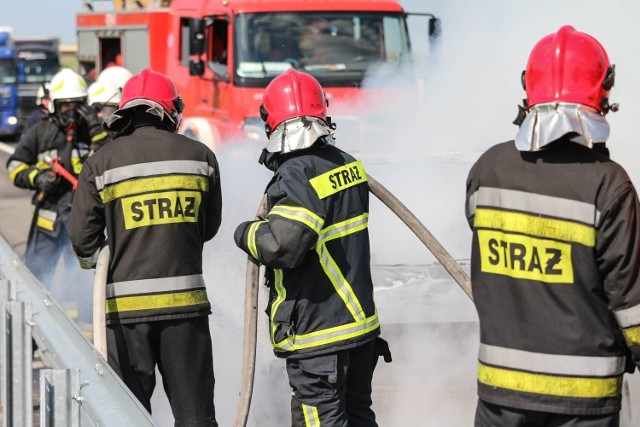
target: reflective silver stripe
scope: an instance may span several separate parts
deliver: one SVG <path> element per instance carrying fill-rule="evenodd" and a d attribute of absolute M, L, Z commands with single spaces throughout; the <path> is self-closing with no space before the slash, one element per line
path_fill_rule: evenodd
<path fill-rule="evenodd" d="M 640 325 L 640 304 L 626 309 L 616 310 L 613 311 L 618 323 L 621 328 L 627 328 L 633 326 Z"/>
<path fill-rule="evenodd" d="M 469 214 L 473 215 L 478 206 L 496 207 L 533 213 L 581 222 L 590 225 L 597 225 L 601 214 L 593 204 L 562 198 L 513 190 L 488 187 L 481 187 L 469 197 Z"/>
<path fill-rule="evenodd" d="M 334 343 L 346 339 L 363 335 L 368 332 L 374 330 L 379 326 L 378 316 L 376 312 L 375 314 L 366 320 L 354 322 L 350 324 L 326 329 L 303 335 L 296 335 L 285 339 L 278 343 L 274 344 L 274 348 L 279 351 L 290 351 L 303 348 L 308 348 L 321 345 Z"/>
<path fill-rule="evenodd" d="M 341 236 L 353 233 L 354 232 L 368 227 L 368 212 L 359 216 L 340 223 L 334 224 L 322 230 L 319 240 L 319 244 L 322 244 L 328 241 Z"/>
<path fill-rule="evenodd" d="M 20 161 L 14 160 L 13 160 L 8 163 L 7 168 L 8 173 L 10 173 L 17 168 L 22 165 L 25 165 L 25 168 L 29 166 L 25 163 Z"/>
<path fill-rule="evenodd" d="M 320 421 L 318 412 L 317 407 L 311 406 L 305 404 L 301 404 L 305 422 L 305 427 L 320 427 Z"/>
<path fill-rule="evenodd" d="M 323 269 L 333 284 L 336 290 L 355 320 L 363 320 L 365 315 L 356 296 L 355 295 L 351 286 L 341 272 L 335 262 L 331 257 L 325 245 L 319 245 L 317 250 Z"/>
<path fill-rule="evenodd" d="M 38 212 L 38 216 L 46 219 L 51 221 L 55 221 L 57 218 L 57 212 L 49 210 L 44 209 L 40 208 Z M 31 208 L 31 212 L 35 212 L 35 208 L 33 205 Z"/>
<path fill-rule="evenodd" d="M 90 152 L 89 151 L 88 149 L 72 149 L 71 156 L 73 158 L 81 159 L 86 155 Z"/>
<path fill-rule="evenodd" d="M 122 282 L 108 283 L 106 290 L 106 297 L 111 298 L 139 294 L 143 294 L 163 292 L 179 291 L 202 288 L 206 287 L 202 274 L 195 274 L 197 275 L 135 280 Z"/>
<path fill-rule="evenodd" d="M 58 157 L 58 153 L 57 149 L 51 149 L 53 150 L 48 150 L 40 153 L 36 156 L 39 162 L 44 162 L 48 163 L 52 160 Z"/>
<path fill-rule="evenodd" d="M 275 215 L 281 216 L 290 219 L 304 223 L 317 233 L 320 233 L 324 224 L 324 220 L 310 210 L 301 207 L 279 204 L 278 204 L 272 208 L 268 215 L 268 216 Z"/>
<path fill-rule="evenodd" d="M 98 191 L 102 190 L 105 186 L 115 183 L 134 178 L 166 174 L 195 174 L 209 176 L 213 174 L 214 170 L 207 162 L 184 160 L 172 160 L 170 161 L 163 161 L 143 163 L 120 167 L 105 171 L 103 175 L 95 177 L 96 183 L 96 187 Z"/>
<path fill-rule="evenodd" d="M 604 357 L 560 355 L 530 352 L 488 345 L 480 343 L 479 360 L 484 363 L 500 367 L 550 374 L 586 377 L 606 377 L 620 375 L 624 372 L 625 364 L 625 356 Z"/>

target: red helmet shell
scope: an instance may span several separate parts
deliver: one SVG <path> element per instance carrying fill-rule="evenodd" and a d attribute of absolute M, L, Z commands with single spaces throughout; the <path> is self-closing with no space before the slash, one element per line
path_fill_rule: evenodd
<path fill-rule="evenodd" d="M 274 78 L 265 90 L 263 98 L 263 106 L 266 111 L 266 119 L 263 114 L 263 119 L 272 131 L 283 122 L 292 118 L 303 116 L 311 116 L 319 118 L 326 123 L 327 119 L 327 101 L 323 90 L 319 82 L 309 74 L 297 71 L 290 67 L 286 72 Z"/>
<path fill-rule="evenodd" d="M 147 68 L 139 73 L 132 76 L 126 83 L 123 88 L 119 109 L 125 109 L 130 101 L 139 100 L 150 100 L 160 105 L 173 120 L 178 114 L 182 112 L 181 104 L 178 92 L 175 86 L 171 80 L 163 74 Z"/>
<path fill-rule="evenodd" d="M 610 64 L 608 56 L 604 48 L 596 39 L 585 33 L 577 31 L 571 26 L 563 26 L 555 33 L 545 36 L 535 45 L 530 54 L 523 81 L 527 95 L 528 107 L 541 103 L 560 102 L 576 103 L 592 107 L 604 113 L 600 100 L 607 97 L 613 82 L 603 87 L 603 83 L 610 72 L 613 80 L 613 69 Z"/>

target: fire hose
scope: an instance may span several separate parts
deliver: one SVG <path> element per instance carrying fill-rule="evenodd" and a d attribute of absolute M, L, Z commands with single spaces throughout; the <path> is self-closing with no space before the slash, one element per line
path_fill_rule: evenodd
<path fill-rule="evenodd" d="M 252 257 L 248 258 L 246 274 L 244 314 L 244 334 L 241 378 L 238 402 L 233 427 L 244 427 L 247 423 L 254 382 L 257 336 L 257 318 L 259 279 L 259 266 Z M 473 300 L 470 279 L 460 266 L 432 234 L 402 202 L 371 176 L 367 176 L 370 192 L 382 202 L 406 224 L 409 228 L 432 253 L 462 289 L 469 298 Z M 262 199 L 256 217 L 265 217 L 267 213 L 266 194 Z"/>

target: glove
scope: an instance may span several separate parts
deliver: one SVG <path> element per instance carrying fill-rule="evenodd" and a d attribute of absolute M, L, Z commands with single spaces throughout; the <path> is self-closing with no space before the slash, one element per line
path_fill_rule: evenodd
<path fill-rule="evenodd" d="M 77 109 L 80 115 L 84 121 L 87 127 L 92 144 L 100 141 L 106 138 L 108 134 L 103 126 L 103 122 L 97 115 L 95 110 L 85 103 L 80 103 Z"/>
<path fill-rule="evenodd" d="M 387 341 L 379 337 L 377 337 L 374 342 L 375 350 L 378 356 L 382 356 L 385 363 L 389 363 L 392 362 L 392 356 L 390 351 L 389 346 Z"/>
<path fill-rule="evenodd" d="M 54 172 L 51 168 L 47 168 L 40 171 L 36 176 L 34 180 L 34 185 L 39 192 L 45 195 L 50 195 L 56 193 L 58 190 L 62 181 L 61 177 Z"/>

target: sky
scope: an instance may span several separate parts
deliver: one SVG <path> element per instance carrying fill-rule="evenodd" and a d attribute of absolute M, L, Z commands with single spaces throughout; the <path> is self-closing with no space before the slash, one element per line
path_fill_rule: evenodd
<path fill-rule="evenodd" d="M 469 258 L 471 233 L 464 217 L 464 195 L 466 174 L 477 156 L 494 144 L 512 139 L 518 130 L 512 123 L 524 94 L 519 80 L 530 50 L 539 39 L 567 23 L 595 37 L 603 44 L 616 68 L 616 82 L 611 94 L 611 101 L 620 103 L 620 111 L 606 116 L 612 128 L 609 146 L 612 158 L 624 167 L 636 185 L 640 185 L 640 142 L 637 125 L 640 109 L 640 3 L 633 0 L 609 0 L 605 6 L 601 0 L 538 0 L 529 2 L 506 0 L 400 0 L 407 12 L 432 12 L 442 20 L 442 34 L 427 44 L 426 22 L 417 18 L 410 19 L 412 41 L 419 65 L 419 91 L 410 97 L 380 100 L 388 107 L 384 125 L 394 137 L 371 142 L 371 147 L 383 152 L 386 161 L 364 158 L 366 170 L 396 195 L 434 234 L 457 260 Z M 269 174 L 256 163 L 258 153 L 246 146 L 220 152 L 220 159 L 225 205 L 220 235 L 205 247 L 206 277 L 214 307 L 212 324 L 215 364 L 220 367 L 216 398 L 224 425 L 229 425 L 236 394 L 226 401 L 223 396 L 235 390 L 236 378 L 223 376 L 225 371 L 238 372 L 237 360 L 242 314 L 238 308 L 241 304 L 245 256 L 233 246 L 232 235 L 236 225 L 243 220 L 252 218 Z M 434 394 L 444 385 L 474 385 L 473 366 L 477 343 L 475 334 L 464 334 L 438 332 L 438 340 L 425 339 L 420 350 L 407 350 L 409 341 L 392 337 L 395 364 L 379 366 L 381 379 L 392 375 L 413 378 L 420 384 L 434 383 Z M 81 9 L 81 1 L 22 0 L 3 10 L 0 26 L 13 25 L 16 35 L 58 35 L 63 43 L 74 43 L 74 14 Z M 425 248 L 374 199 L 370 221 L 373 261 L 379 264 L 424 264 L 432 261 Z M 276 363 L 264 338 L 265 326 L 261 325 L 256 396 L 280 396 L 272 406 L 255 397 L 252 406 L 253 420 L 261 416 L 282 419 L 288 412 L 282 366 Z M 434 417 L 434 425 L 470 425 L 475 397 L 465 395 L 465 401 L 443 403 L 441 398 L 422 402 L 415 407 L 426 412 L 446 406 L 463 417 L 464 422 L 448 424 Z M 472 305 L 462 297 L 459 301 L 459 313 L 468 313 Z M 423 419 L 410 423 L 388 422 L 381 425 L 430 425 Z M 389 413 L 381 413 L 381 420 L 398 420 L 392 406 Z M 344 149 L 355 149 L 339 139 L 340 125 L 338 121 L 337 139 Z M 423 352 L 429 352 L 433 366 L 425 366 Z M 395 316 L 380 310 L 385 335 L 385 320 Z M 424 312 L 443 308 L 426 305 Z M 376 297 L 382 305 L 387 295 L 381 294 Z M 264 321 L 263 302 L 258 316 Z"/>

